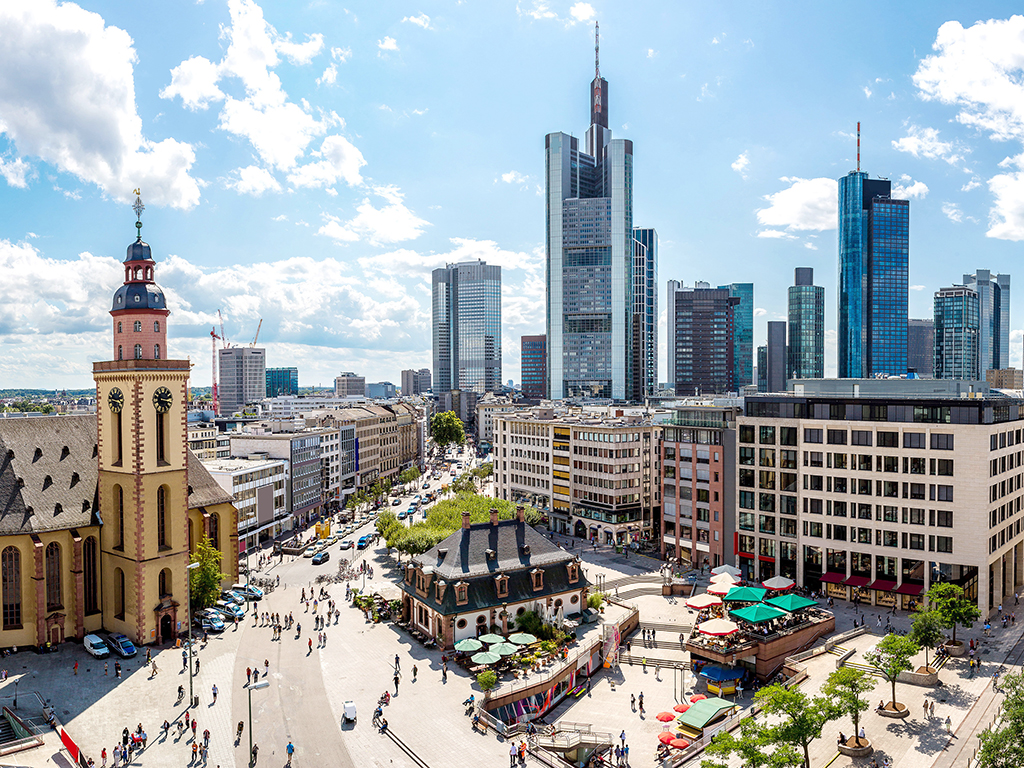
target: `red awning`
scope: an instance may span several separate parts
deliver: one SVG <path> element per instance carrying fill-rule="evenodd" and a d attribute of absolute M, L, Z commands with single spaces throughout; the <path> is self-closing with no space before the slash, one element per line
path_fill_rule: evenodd
<path fill-rule="evenodd" d="M 880 591 L 893 591 L 897 584 L 895 581 L 881 580 L 877 580 L 868 586 L 869 589 Z"/>
<path fill-rule="evenodd" d="M 825 583 L 842 583 L 846 577 L 845 574 L 828 572 L 830 573 L 824 573 L 820 578 L 820 582 Z"/>
<path fill-rule="evenodd" d="M 920 595 L 923 591 L 923 585 L 903 583 L 895 590 L 897 593 L 907 595 Z"/>
<path fill-rule="evenodd" d="M 854 587 L 864 587 L 871 581 L 870 577 L 858 576 L 849 576 L 844 583 L 849 586 Z"/>
<path fill-rule="evenodd" d="M 736 553 L 739 557 L 751 559 L 752 559 L 756 556 L 752 553 L 749 553 L 740 551 Z"/>

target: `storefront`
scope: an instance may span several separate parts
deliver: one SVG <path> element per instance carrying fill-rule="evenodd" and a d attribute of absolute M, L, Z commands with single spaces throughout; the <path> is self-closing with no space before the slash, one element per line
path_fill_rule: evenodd
<path fill-rule="evenodd" d="M 897 603 L 897 596 L 894 590 L 897 585 L 895 581 L 877 579 L 869 585 L 869 589 L 873 591 L 874 595 L 874 605 L 880 607 L 893 608 Z"/>

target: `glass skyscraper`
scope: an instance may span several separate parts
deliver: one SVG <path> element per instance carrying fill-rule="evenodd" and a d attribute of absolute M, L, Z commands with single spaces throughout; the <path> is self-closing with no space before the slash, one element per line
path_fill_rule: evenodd
<path fill-rule="evenodd" d="M 839 220 L 838 243 L 839 266 L 838 305 L 838 374 L 840 378 L 872 377 L 876 374 L 901 375 L 907 371 L 906 342 L 908 311 L 909 201 L 891 199 L 891 182 L 886 179 L 871 179 L 863 171 L 853 171 L 838 181 Z"/>
<path fill-rule="evenodd" d="M 633 228 L 634 246 L 633 292 L 634 304 L 634 374 L 633 399 L 639 400 L 655 394 L 658 388 L 658 302 L 657 298 L 658 276 L 658 236 L 654 228 Z"/>
<path fill-rule="evenodd" d="M 736 391 L 734 356 L 734 312 L 739 299 L 733 296 L 730 290 L 724 288 L 712 289 L 707 282 L 697 282 L 691 289 L 674 280 L 667 282 L 668 300 L 668 375 L 677 396 L 708 394 L 725 394 Z M 783 331 L 782 342 L 784 347 L 785 336 Z"/>
<path fill-rule="evenodd" d="M 541 399 L 545 398 L 547 356 L 546 349 L 546 337 L 542 335 L 521 336 L 521 382 L 523 398 L 532 399 Z"/>
<path fill-rule="evenodd" d="M 825 288 L 813 285 L 813 268 L 796 268 L 794 284 L 788 290 L 788 377 L 792 379 L 824 378 L 824 345 L 825 333 L 824 320 Z"/>
<path fill-rule="evenodd" d="M 735 328 L 734 339 L 735 383 L 737 389 L 755 383 L 753 379 L 753 337 L 754 283 L 732 283 L 718 288 L 730 290 L 732 296 L 738 298 L 739 302 L 734 308 L 734 322 Z"/>
<path fill-rule="evenodd" d="M 979 366 L 980 378 L 984 378 L 986 370 L 995 369 L 1005 369 L 1010 367 L 1009 356 L 1010 275 L 994 274 L 987 270 L 978 269 L 975 275 L 963 275 L 963 284 L 975 290 L 978 296 L 979 306 Z"/>
<path fill-rule="evenodd" d="M 266 368 L 266 397 L 275 397 L 281 395 L 298 395 L 298 371 L 297 367 L 287 367 L 283 368 Z"/>
<path fill-rule="evenodd" d="M 455 264 L 433 270 L 432 277 L 433 347 L 433 388 L 436 393 L 457 390 L 480 393 L 498 391 L 501 387 L 501 268 L 480 261 Z"/>
<path fill-rule="evenodd" d="M 548 350 L 548 395 L 553 399 L 582 396 L 626 400 L 635 399 L 633 314 L 634 260 L 632 172 L 633 142 L 612 139 L 608 124 L 608 84 L 597 69 L 590 88 L 591 124 L 586 133 L 585 151 L 580 150 L 576 136 L 555 132 L 545 136 L 546 170 L 546 323 Z"/>
<path fill-rule="evenodd" d="M 932 378 L 934 371 L 934 319 L 908 319 L 908 373 L 912 368 L 922 378 Z"/>
<path fill-rule="evenodd" d="M 954 286 L 937 291 L 934 296 L 934 338 L 935 342 L 934 375 L 935 379 L 958 379 L 975 380 L 979 378 L 979 295 L 972 287 Z"/>

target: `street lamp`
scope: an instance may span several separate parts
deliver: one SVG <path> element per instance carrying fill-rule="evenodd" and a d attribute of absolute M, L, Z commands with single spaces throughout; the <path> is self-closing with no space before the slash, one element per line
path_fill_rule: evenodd
<path fill-rule="evenodd" d="M 17 701 L 19 678 L 16 677 L 14 681 L 15 688 L 15 692 L 13 705 L 16 710 L 18 706 Z"/>
<path fill-rule="evenodd" d="M 194 652 L 192 639 L 191 594 L 191 576 L 190 571 L 197 569 L 201 565 L 198 562 L 187 565 L 187 580 L 188 604 L 187 608 L 188 630 L 188 641 L 189 649 L 188 653 L 189 697 L 189 709 L 193 704 L 194 699 L 193 690 L 193 672 L 192 657 Z"/>
<path fill-rule="evenodd" d="M 269 681 L 265 680 L 258 683 L 251 684 L 248 689 L 249 730 L 249 748 L 250 762 L 251 764 L 251 759 L 253 746 L 252 713 L 252 703 L 251 694 L 253 690 L 263 689 L 269 687 Z"/>

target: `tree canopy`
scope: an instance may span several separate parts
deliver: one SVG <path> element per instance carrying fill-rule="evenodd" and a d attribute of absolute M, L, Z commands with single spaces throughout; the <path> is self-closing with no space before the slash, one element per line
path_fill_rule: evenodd
<path fill-rule="evenodd" d="M 876 684 L 875 680 L 863 670 L 844 666 L 830 674 L 822 688 L 822 693 L 831 699 L 841 713 L 850 716 L 853 724 L 853 731 L 854 737 L 858 734 L 861 713 L 869 708 L 869 702 L 861 696 L 872 690 Z"/>
<path fill-rule="evenodd" d="M 738 731 L 721 731 L 715 734 L 713 741 L 705 748 L 701 768 L 729 768 L 728 757 L 734 753 L 738 755 L 744 768 L 797 768 L 804 765 L 804 759 L 794 745 L 787 743 L 776 743 L 766 727 L 748 716 L 742 720 Z"/>
<path fill-rule="evenodd" d="M 979 768 L 1017 768 L 1024 763 L 1024 676 L 1020 673 L 1011 673 L 1002 678 L 1001 687 L 1005 695 L 1002 705 L 998 726 L 984 730 L 979 736 L 981 745 L 978 754 Z"/>
<path fill-rule="evenodd" d="M 921 650 L 912 638 L 893 634 L 889 634 L 878 643 L 874 650 L 865 654 L 865 659 L 892 685 L 892 705 L 896 709 L 896 682 L 900 673 L 912 670 L 911 659 Z"/>
<path fill-rule="evenodd" d="M 190 563 L 199 563 L 199 567 L 188 571 L 189 575 L 192 607 L 196 609 L 202 609 L 214 605 L 220 597 L 222 581 L 228 577 L 220 568 L 222 556 L 220 551 L 213 546 L 208 536 L 204 536 L 197 544 L 195 550 L 190 559 Z"/>
<path fill-rule="evenodd" d="M 942 630 L 945 625 L 944 619 L 938 611 L 934 610 L 918 611 L 914 618 L 910 638 L 925 650 L 925 666 L 929 668 L 929 649 L 935 647 L 942 641 L 944 636 Z"/>
<path fill-rule="evenodd" d="M 982 616 L 979 609 L 966 595 L 960 586 L 947 582 L 941 582 L 933 585 L 925 595 L 930 607 L 942 617 L 944 627 L 953 629 L 952 638 L 956 643 L 956 631 L 958 626 L 969 628 Z"/>
<path fill-rule="evenodd" d="M 452 411 L 445 411 L 436 414 L 431 418 L 429 428 L 430 436 L 438 447 L 444 449 L 453 444 L 463 445 L 466 439 L 463 421 Z"/>

